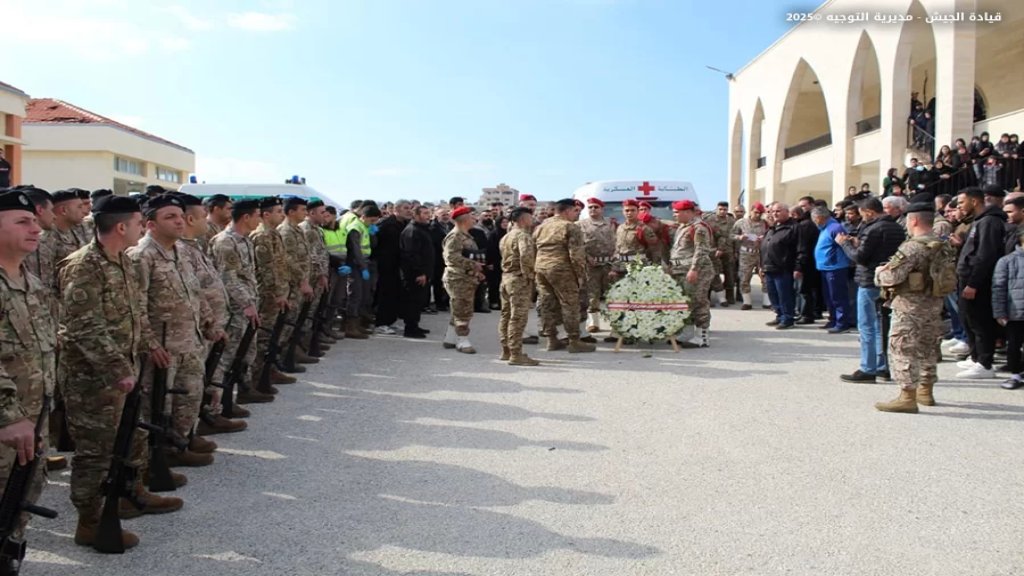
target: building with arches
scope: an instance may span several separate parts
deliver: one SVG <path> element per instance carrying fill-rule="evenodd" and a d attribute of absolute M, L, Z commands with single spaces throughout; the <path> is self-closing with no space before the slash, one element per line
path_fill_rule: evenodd
<path fill-rule="evenodd" d="M 784 16 L 799 23 L 730 78 L 728 188 L 730 201 L 735 203 L 745 189 L 744 202 L 793 201 L 807 194 L 834 202 L 842 199 L 848 187 L 869 183 L 877 191 L 889 167 L 903 169 L 912 155 L 923 159 L 928 154 L 911 146 L 916 129 L 908 124 L 913 93 L 924 104 L 934 106 L 934 140 L 936 147 L 988 130 L 996 140 L 1001 132 L 1024 132 L 1024 77 L 1020 73 L 1024 50 L 1019 28 L 1024 20 L 1024 3 L 1001 0 L 830 0 L 811 13 Z"/>

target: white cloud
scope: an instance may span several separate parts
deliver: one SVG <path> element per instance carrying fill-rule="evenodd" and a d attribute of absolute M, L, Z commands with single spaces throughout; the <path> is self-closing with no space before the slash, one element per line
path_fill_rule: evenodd
<path fill-rule="evenodd" d="M 263 32 L 269 32 L 289 30 L 293 28 L 296 18 L 293 14 L 286 13 L 276 14 L 257 12 L 244 12 L 242 13 L 233 13 L 228 15 L 227 22 L 230 27 L 252 31 Z"/>
<path fill-rule="evenodd" d="M 171 15 L 178 19 L 184 28 L 193 31 L 202 31 L 211 30 L 214 26 L 214 22 L 210 20 L 198 17 L 194 15 L 186 8 L 182 6 L 176 5 L 162 8 L 161 11 Z"/>
<path fill-rule="evenodd" d="M 284 171 L 275 162 L 252 159 L 247 159 L 228 157 L 212 157 L 199 154 L 196 159 L 196 174 L 199 182 L 214 183 L 272 183 L 283 182 L 287 176 Z"/>

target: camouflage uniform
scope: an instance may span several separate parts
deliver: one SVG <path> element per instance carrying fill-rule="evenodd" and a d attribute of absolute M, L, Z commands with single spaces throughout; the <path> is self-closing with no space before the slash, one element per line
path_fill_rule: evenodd
<path fill-rule="evenodd" d="M 933 229 L 933 234 L 939 238 L 948 238 L 953 232 L 953 228 L 950 222 L 945 217 L 940 214 L 936 213 L 934 218 Z"/>
<path fill-rule="evenodd" d="M 51 295 L 56 295 L 57 284 L 55 274 L 55 268 L 58 261 L 56 257 L 57 250 L 55 234 L 51 231 L 43 231 L 40 236 L 37 249 L 25 258 L 25 267 L 39 279 L 44 289 Z"/>
<path fill-rule="evenodd" d="M 526 231 L 513 225 L 499 243 L 501 255 L 502 280 L 500 289 L 501 303 L 499 330 L 500 341 L 503 348 L 508 348 L 512 357 L 522 356 L 523 335 L 532 305 L 531 299 L 534 288 L 536 250 L 533 237 Z"/>
<path fill-rule="evenodd" d="M 557 333 L 557 319 L 562 320 L 570 340 L 578 340 L 580 336 L 579 321 L 580 289 L 584 281 L 587 267 L 583 236 L 579 227 L 559 215 L 548 219 L 543 226 L 539 227 L 534 237 L 537 251 L 536 262 L 537 285 L 542 304 L 541 316 L 546 334 L 553 339 Z"/>
<path fill-rule="evenodd" d="M 945 298 L 931 295 L 928 290 L 910 291 L 908 280 L 912 272 L 918 272 L 928 276 L 931 259 L 931 249 L 925 244 L 938 239 L 930 235 L 905 241 L 888 263 L 875 270 L 875 284 L 882 289 L 890 288 L 895 295 L 891 301 L 892 316 L 889 334 L 888 363 L 892 378 L 904 390 L 916 390 L 920 384 L 929 388 L 937 381 L 936 367 L 940 355 L 938 343 L 944 331 L 941 314 Z"/>
<path fill-rule="evenodd" d="M 61 361 L 68 379 L 63 384 L 69 430 L 76 443 L 71 473 L 71 500 L 81 514 L 90 515 L 98 513 L 102 484 L 109 468 L 116 431 L 126 394 L 113 386 L 128 377 L 136 378 L 142 341 L 142 297 L 132 262 L 123 252 L 112 259 L 105 254 L 97 239 L 74 252 L 62 264 L 59 281 L 62 288 L 63 315 L 60 331 Z M 134 464 L 140 465 L 145 452 L 145 433 L 137 430 L 134 437 Z"/>
<path fill-rule="evenodd" d="M 39 417 L 42 407 L 43 396 L 53 396 L 55 381 L 56 320 L 51 314 L 50 291 L 23 266 L 21 283 L 11 281 L 4 269 L 0 268 L 0 428 L 27 417 L 34 423 Z M 16 458 L 16 450 L 0 444 L 0 485 L 5 485 Z M 27 501 L 33 503 L 38 500 L 44 485 L 44 465 L 38 465 L 27 494 Z M 28 514 L 22 514 L 15 536 L 22 537 L 24 528 L 28 521 Z M 46 445 L 47 427 L 45 421 L 42 428 L 43 445 Z"/>
<path fill-rule="evenodd" d="M 196 240 L 202 250 L 208 254 L 212 253 L 212 239 L 218 234 L 224 230 L 212 221 L 207 218 L 207 228 L 205 234 L 197 238 Z"/>
<path fill-rule="evenodd" d="M 296 323 L 305 298 L 302 294 L 300 289 L 303 281 L 309 282 L 311 275 L 312 264 L 310 247 L 302 230 L 297 226 L 286 219 L 276 228 L 282 239 L 287 261 L 290 291 L 289 296 L 289 308 L 286 322 L 293 330 L 299 328 Z M 286 340 L 282 335 L 282 341 Z"/>
<path fill-rule="evenodd" d="M 595 263 L 593 259 L 608 258 L 616 255 L 616 234 L 610 221 L 606 219 L 596 220 L 587 218 L 581 219 L 578 223 L 583 235 L 585 252 L 588 259 L 587 279 L 588 311 L 592 313 L 600 312 L 600 301 L 610 286 L 609 275 L 611 268 L 611 262 Z"/>
<path fill-rule="evenodd" d="M 711 249 L 711 254 L 715 276 L 713 280 L 711 289 L 717 292 L 726 291 L 726 302 L 730 304 L 735 303 L 735 297 L 731 290 L 725 289 L 734 285 L 736 280 L 734 275 L 735 263 L 733 259 L 734 249 L 732 230 L 736 219 L 729 213 L 724 219 L 715 212 L 709 214 L 705 221 L 713 230 L 713 241 Z M 721 256 L 715 256 L 715 251 L 721 251 Z"/>
<path fill-rule="evenodd" d="M 209 257 L 202 249 L 197 239 L 182 239 L 179 243 L 181 254 L 188 259 L 196 275 L 202 296 L 210 308 L 210 316 L 203 318 L 202 329 L 207 338 L 212 337 L 217 331 L 226 330 L 228 322 L 228 296 L 219 272 L 213 264 Z M 214 370 L 212 377 L 213 382 L 223 382 L 223 372 L 218 365 Z M 208 339 L 202 354 L 204 359 L 208 356 L 214 343 Z M 219 397 L 221 389 L 211 386 L 205 391 L 215 397 Z M 217 409 L 210 413 L 219 413 L 219 405 Z"/>
<path fill-rule="evenodd" d="M 748 236 L 762 237 L 766 234 L 768 227 L 764 219 L 755 222 L 748 217 L 743 219 L 736 221 L 732 228 L 732 234 L 739 246 L 739 281 L 741 294 L 751 294 L 751 276 L 760 269 L 760 240 L 752 240 Z M 742 236 L 743 238 L 737 240 L 735 236 Z"/>
<path fill-rule="evenodd" d="M 313 296 L 313 306 L 316 307 L 326 288 L 320 288 L 320 278 L 329 278 L 329 254 L 325 243 L 323 231 L 319 226 L 312 224 L 307 219 L 297 225 L 305 237 L 309 247 L 311 261 L 309 282 L 314 291 Z M 307 324 L 307 328 L 311 330 L 315 310 L 311 310 Z"/>
<path fill-rule="evenodd" d="M 450 296 L 451 317 L 450 324 L 454 327 L 456 335 L 464 337 L 469 335 L 470 331 L 469 325 L 473 314 L 475 293 L 478 282 L 475 263 L 464 255 L 464 251 L 475 252 L 479 249 L 471 236 L 455 227 L 446 236 L 442 244 L 442 254 L 445 266 L 442 278 L 445 290 Z"/>
<path fill-rule="evenodd" d="M 259 297 L 259 316 L 262 329 L 257 332 L 256 346 L 257 350 L 252 372 L 257 375 L 262 373 L 265 356 L 270 344 L 271 331 L 280 312 L 276 300 L 289 297 L 289 270 L 283 241 L 276 228 L 270 227 L 262 223 L 250 235 L 254 249 L 256 268 L 255 268 Z M 279 342 L 286 341 L 291 331 L 287 325 L 278 336 Z"/>
<path fill-rule="evenodd" d="M 660 265 L 663 261 L 661 254 L 660 242 L 654 231 L 639 220 L 634 223 L 625 222 L 616 229 L 616 254 L 623 256 L 638 256 L 647 262 Z M 616 265 L 615 270 L 620 273 L 624 273 L 624 266 Z M 639 241 L 638 234 L 643 234 L 644 242 Z"/>
<path fill-rule="evenodd" d="M 248 238 L 239 234 L 231 227 L 214 236 L 211 242 L 211 256 L 214 264 L 220 272 L 223 284 L 228 296 L 228 306 L 229 320 L 226 331 L 228 335 L 228 344 L 221 359 L 221 371 L 227 371 L 235 357 L 249 321 L 244 314 L 244 309 L 258 306 L 258 295 L 253 244 Z M 252 367 L 256 352 L 256 348 L 251 345 L 244 359 L 247 366 Z M 250 374 L 244 374 L 242 389 L 247 389 L 251 381 Z"/>
<path fill-rule="evenodd" d="M 697 328 L 709 328 L 711 318 L 709 292 L 715 272 L 711 257 L 711 233 L 708 226 L 703 222 L 695 219 L 688 224 L 682 225 L 677 229 L 671 255 L 673 275 L 686 294 L 690 298 L 691 318 Z M 691 283 L 686 280 L 686 274 L 693 269 L 699 276 L 695 283 Z"/>
<path fill-rule="evenodd" d="M 79 236 L 79 234 L 74 227 L 62 232 L 59 228 L 55 227 L 47 233 L 52 233 L 54 246 L 54 262 L 61 262 L 71 254 L 88 243 Z"/>
<path fill-rule="evenodd" d="M 168 389 L 185 390 L 184 394 L 169 395 L 170 423 L 173 430 L 183 438 L 187 438 L 197 422 L 202 399 L 204 367 L 200 354 L 206 348 L 202 332 L 203 319 L 211 317 L 210 307 L 202 295 L 199 281 L 189 259 L 182 254 L 177 243 L 170 249 L 166 249 L 148 234 L 125 252 L 137 268 L 143 316 L 142 325 L 142 338 L 145 349 L 152 350 L 161 346 L 172 359 L 166 370 Z M 143 387 L 146 395 L 150 395 L 156 368 L 146 369 Z M 149 402 L 143 402 L 143 412 L 148 418 Z"/>
<path fill-rule="evenodd" d="M 94 223 L 90 213 L 78 224 L 73 227 L 72 230 L 74 234 L 83 245 L 89 242 L 94 237 L 95 233 Z"/>

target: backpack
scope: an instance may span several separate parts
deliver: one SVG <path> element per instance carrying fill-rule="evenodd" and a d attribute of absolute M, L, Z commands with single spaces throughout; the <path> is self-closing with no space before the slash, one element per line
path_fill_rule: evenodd
<path fill-rule="evenodd" d="M 925 288 L 926 292 L 935 297 L 944 297 L 956 291 L 958 284 L 958 279 L 956 270 L 957 260 L 957 250 L 947 241 L 932 238 L 928 240 L 914 240 L 927 246 L 930 251 L 928 274 L 928 281 Z"/>

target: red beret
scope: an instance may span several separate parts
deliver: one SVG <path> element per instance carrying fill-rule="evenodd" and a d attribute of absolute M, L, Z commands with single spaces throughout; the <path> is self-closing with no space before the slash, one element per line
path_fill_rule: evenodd
<path fill-rule="evenodd" d="M 574 204 L 576 207 L 581 209 L 585 207 L 584 203 L 581 201 L 577 199 L 575 199 L 574 202 Z"/>
<path fill-rule="evenodd" d="M 765 206 L 762 203 L 758 202 L 752 206 L 752 210 L 758 212 L 764 213 L 766 210 Z"/>
<path fill-rule="evenodd" d="M 466 206 L 461 206 L 452 211 L 451 216 L 452 219 L 456 219 L 462 216 L 467 215 L 472 213 L 472 209 Z"/>
<path fill-rule="evenodd" d="M 644 212 L 639 217 L 640 221 L 646 224 L 651 222 L 653 219 L 652 215 L 648 212 Z"/>
<path fill-rule="evenodd" d="M 592 204 L 597 205 L 603 207 L 605 206 L 604 202 L 597 198 L 592 197 L 587 200 L 587 204 Z"/>
<path fill-rule="evenodd" d="M 639 203 L 635 200 L 631 199 L 626 199 L 622 204 L 623 207 L 637 207 Z"/>
<path fill-rule="evenodd" d="M 672 204 L 672 208 L 674 211 L 678 211 L 695 210 L 696 206 L 693 201 L 687 200 L 677 201 Z"/>
<path fill-rule="evenodd" d="M 527 194 L 521 194 L 519 198 L 520 201 L 536 201 L 536 199 L 533 195 Z"/>
<path fill-rule="evenodd" d="M 650 203 L 645 201 L 641 201 L 639 204 L 640 209 L 641 208 L 645 208 L 648 210 L 652 209 L 654 207 Z"/>

